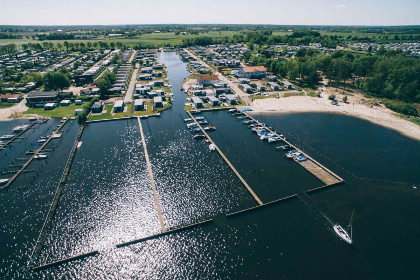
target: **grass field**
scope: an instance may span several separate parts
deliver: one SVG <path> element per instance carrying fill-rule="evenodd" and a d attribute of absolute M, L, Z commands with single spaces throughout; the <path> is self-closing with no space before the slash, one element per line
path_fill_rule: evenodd
<path fill-rule="evenodd" d="M 4 102 L 0 103 L 0 109 L 5 108 L 9 108 L 17 104 L 18 103 L 13 103 Z"/>
<path fill-rule="evenodd" d="M 140 44 L 146 46 L 154 46 L 161 47 L 167 44 L 174 45 L 181 44 L 183 39 L 201 37 L 207 37 L 218 38 L 231 37 L 236 34 L 239 34 L 239 32 L 233 31 L 211 31 L 207 33 L 201 33 L 198 35 L 176 35 L 173 32 L 169 33 L 159 33 L 145 34 L 138 37 L 129 38 L 117 37 L 110 38 L 100 37 L 93 39 L 67 40 L 69 42 L 78 43 L 84 42 L 83 43 L 99 41 L 112 42 L 121 42 L 131 47 Z M 54 40 L 38 41 L 25 38 L 19 39 L 0 39 L 0 45 L 4 45 L 13 43 L 18 45 L 30 43 L 36 43 L 51 42 L 55 44 L 62 43 L 66 40 Z"/>
<path fill-rule="evenodd" d="M 27 111 L 22 114 L 26 115 L 35 114 L 41 116 L 54 118 L 65 117 L 75 117 L 74 113 L 76 109 L 83 109 L 84 105 L 85 104 L 79 105 L 75 105 L 74 103 L 68 106 L 61 106 L 57 107 L 52 110 L 44 110 L 44 108 L 29 108 L 28 111 Z"/>

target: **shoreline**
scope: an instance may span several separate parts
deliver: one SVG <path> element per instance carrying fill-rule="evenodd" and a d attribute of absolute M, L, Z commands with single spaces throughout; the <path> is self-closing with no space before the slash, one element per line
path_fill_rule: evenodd
<path fill-rule="evenodd" d="M 322 98 L 303 96 L 293 96 L 279 99 L 272 98 L 260 99 L 255 100 L 249 107 L 254 111 L 248 113 L 255 114 L 279 114 L 302 113 L 324 113 L 345 115 L 358 118 L 391 129 L 400 133 L 409 138 L 420 141 L 420 126 L 403 119 L 395 115 L 397 113 L 381 106 L 371 107 L 356 102 L 342 103 L 341 101 L 339 106 L 332 105 L 330 100 Z"/>

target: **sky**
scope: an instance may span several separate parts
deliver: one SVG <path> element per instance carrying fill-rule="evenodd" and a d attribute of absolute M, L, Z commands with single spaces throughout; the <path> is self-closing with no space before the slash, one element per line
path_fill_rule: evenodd
<path fill-rule="evenodd" d="M 195 0 L 70 0 L 0 0 L 0 25 L 107 25 L 130 24 L 260 24 L 295 25 L 420 25 L 420 0 L 213 0 L 209 1 Z"/>

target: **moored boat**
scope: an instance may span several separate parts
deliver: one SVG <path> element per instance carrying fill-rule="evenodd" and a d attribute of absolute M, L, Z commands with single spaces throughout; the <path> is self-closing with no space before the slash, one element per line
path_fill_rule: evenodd
<path fill-rule="evenodd" d="M 216 130 L 216 127 L 212 126 L 208 126 L 203 129 L 207 131 L 212 131 Z"/>
<path fill-rule="evenodd" d="M 206 136 L 202 134 L 198 134 L 200 135 L 194 135 L 193 138 L 197 140 L 206 138 Z"/>
<path fill-rule="evenodd" d="M 0 179 L 0 185 L 6 184 L 9 180 L 10 179 Z"/>
<path fill-rule="evenodd" d="M 214 151 L 216 148 L 214 144 L 210 144 L 209 147 L 210 151 Z"/>
<path fill-rule="evenodd" d="M 11 139 L 16 136 L 14 135 L 4 135 L 0 137 L 0 139 L 6 140 Z"/>
<path fill-rule="evenodd" d="M 43 154 L 39 154 L 35 156 L 34 155 L 34 159 L 43 159 L 47 158 L 47 155 Z"/>

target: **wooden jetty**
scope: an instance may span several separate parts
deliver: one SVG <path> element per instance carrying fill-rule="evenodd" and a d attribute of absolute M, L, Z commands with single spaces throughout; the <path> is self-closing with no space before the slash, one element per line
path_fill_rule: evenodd
<path fill-rule="evenodd" d="M 257 202 L 259 205 L 263 205 L 263 203 L 239 173 L 236 169 L 230 162 L 220 149 L 218 147 L 212 139 L 211 139 L 207 133 L 202 127 L 196 120 L 193 115 L 189 112 L 186 112 L 189 114 L 190 118 L 194 120 L 194 122 L 198 125 L 200 129 L 204 134 L 211 142 L 215 147 L 218 152 L 228 165 L 234 172 L 253 197 Z"/>
<path fill-rule="evenodd" d="M 340 183 L 345 181 L 341 177 L 336 174 L 318 162 L 310 156 L 302 151 L 296 146 L 291 143 L 283 137 L 282 137 L 277 133 L 260 121 L 254 118 L 245 112 L 241 112 L 250 119 L 254 120 L 255 122 L 264 127 L 265 130 L 267 130 L 276 135 L 285 143 L 289 145 L 303 154 L 308 160 L 300 162 L 296 160 L 295 161 L 311 173 L 328 186 L 334 184 Z"/>
<path fill-rule="evenodd" d="M 27 128 L 23 130 L 8 141 L 2 145 L 1 144 L 0 149 L 4 149 L 4 148 L 15 140 L 17 139 L 21 139 L 21 137 L 20 136 L 35 125 L 36 123 L 37 122 L 32 122 Z"/>
<path fill-rule="evenodd" d="M 0 187 L 0 189 L 5 189 L 9 187 L 13 182 L 23 171 L 32 161 L 37 154 L 49 143 L 52 138 L 51 136 L 50 138 L 48 138 L 46 142 L 44 142 L 40 148 L 34 151 L 33 155 L 29 158 L 29 159 L 16 173 L 13 177 L 9 179 L 9 180 L 4 186 Z M 57 129 L 55 132 L 56 133 L 66 124 L 69 119 L 66 119 Z"/>
<path fill-rule="evenodd" d="M 159 218 L 162 233 L 165 233 L 166 231 L 162 214 L 158 198 L 156 187 L 150 162 L 146 144 L 143 131 L 141 122 L 140 117 L 137 117 L 138 122 L 142 141 L 143 146 L 149 175 L 151 182 L 154 198 Z"/>
<path fill-rule="evenodd" d="M 68 258 L 53 262 L 42 265 L 36 267 L 32 267 L 33 271 L 37 271 L 53 267 L 57 266 L 61 264 L 67 263 L 73 261 L 83 259 L 89 257 L 95 256 L 99 254 L 99 252 L 98 251 L 95 251 L 83 254 L 82 254 Z"/>

